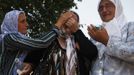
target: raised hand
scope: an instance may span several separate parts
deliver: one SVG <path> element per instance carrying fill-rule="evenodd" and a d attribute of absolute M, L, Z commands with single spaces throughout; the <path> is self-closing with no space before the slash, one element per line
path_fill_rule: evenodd
<path fill-rule="evenodd" d="M 91 37 L 92 38 L 97 41 L 103 43 L 101 44 L 107 45 L 107 44 L 109 37 L 105 28 L 97 29 L 95 26 L 91 25 L 90 25 L 87 30 L 88 30 L 88 33 Z"/>
<path fill-rule="evenodd" d="M 71 16 L 72 18 L 72 12 L 66 12 L 62 14 L 61 15 L 57 21 L 55 25 L 57 27 L 58 27 L 60 30 L 62 26 Z"/>

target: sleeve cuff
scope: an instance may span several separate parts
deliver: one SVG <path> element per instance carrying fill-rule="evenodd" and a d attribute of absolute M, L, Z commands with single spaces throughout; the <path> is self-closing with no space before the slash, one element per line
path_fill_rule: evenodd
<path fill-rule="evenodd" d="M 58 35 L 56 36 L 60 36 L 64 37 L 66 35 L 65 32 L 59 29 L 57 29 L 59 28 L 55 26 L 55 28 L 54 26 L 52 30 Z"/>

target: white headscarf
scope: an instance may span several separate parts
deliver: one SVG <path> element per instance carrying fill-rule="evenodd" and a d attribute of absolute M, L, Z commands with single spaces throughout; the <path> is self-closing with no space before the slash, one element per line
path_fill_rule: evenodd
<path fill-rule="evenodd" d="M 126 18 L 125 17 L 123 12 L 123 8 L 120 0 L 108 0 L 110 1 L 114 4 L 116 9 L 115 12 L 115 16 L 112 20 L 108 22 L 104 22 L 102 23 L 106 29 L 108 33 L 108 35 L 112 35 L 121 37 L 121 30 L 127 22 Z M 99 5 L 101 1 L 102 0 L 100 0 Z M 99 7 L 99 6 L 98 5 L 98 7 Z"/>

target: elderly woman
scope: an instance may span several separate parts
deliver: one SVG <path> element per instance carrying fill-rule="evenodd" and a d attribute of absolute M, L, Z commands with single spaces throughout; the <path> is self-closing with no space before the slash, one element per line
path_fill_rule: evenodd
<path fill-rule="evenodd" d="M 83 33 L 79 28 L 79 17 L 77 13 L 73 12 L 72 12 L 74 16 L 71 18 L 66 22 L 68 24 L 64 25 L 62 25 L 66 27 L 66 29 L 65 27 L 66 31 L 70 32 L 71 35 L 74 36 L 76 49 L 78 61 L 78 68 L 79 74 L 77 75 L 90 75 L 91 68 L 94 61 L 97 57 L 98 55 L 98 51 L 96 47 Z"/>
<path fill-rule="evenodd" d="M 77 57 L 77 61 L 73 59 L 75 58 L 71 57 L 72 58 L 68 60 L 70 61 L 74 61 L 78 62 L 76 64 L 78 65 L 77 72 L 78 72 L 77 75 L 89 75 L 90 73 L 91 68 L 92 64 L 96 58 L 98 54 L 98 51 L 96 47 L 83 33 L 79 28 L 79 17 L 77 13 L 73 12 L 72 11 L 73 16 L 67 20 L 67 21 L 63 27 L 65 30 L 65 32 L 69 34 L 75 38 L 71 40 L 73 41 L 74 40 L 75 40 L 74 45 L 75 45 L 74 49 L 75 48 L 77 56 L 75 55 L 75 52 L 73 50 L 71 51 L 71 50 L 69 51 L 69 49 L 66 49 L 67 55 L 67 57 L 70 52 L 70 54 L 71 56 L 71 52 L 73 52 L 74 52 L 73 56 L 75 56 L 76 56 L 76 59 Z M 74 74 L 73 74 L 70 72 L 74 70 L 72 70 L 69 72 L 68 69 L 68 68 L 66 68 L 67 72 L 68 72 L 70 73 L 66 74 L 69 75 L 76 75 Z M 66 40 L 67 44 L 69 41 L 67 38 Z M 69 65 L 73 66 L 73 63 L 69 64 Z M 71 66 L 70 68 L 71 70 Z M 68 45 L 67 46 L 68 48 Z"/>
<path fill-rule="evenodd" d="M 89 27 L 88 28 L 89 34 L 93 40 L 97 41 L 96 44 L 99 51 L 99 57 L 96 62 L 94 66 L 93 67 L 92 75 L 134 75 L 134 53 L 134 23 L 130 22 L 127 22 L 123 13 L 123 8 L 121 4 L 120 0 L 102 0 L 99 2 L 98 11 L 103 22 L 102 24 L 102 28 L 97 29 L 97 28 L 92 25 Z"/>
<path fill-rule="evenodd" d="M 17 75 L 17 69 L 21 69 L 23 68 L 25 64 L 22 66 L 22 63 L 24 59 L 28 52 L 35 50 L 42 49 L 49 47 L 49 46 L 56 38 L 59 33 L 60 33 L 58 29 L 60 29 L 61 25 L 65 22 L 65 20 L 71 16 L 70 14 L 66 14 L 66 15 L 60 17 L 57 22 L 56 24 L 56 28 L 55 28 L 47 34 L 45 34 L 39 39 L 33 39 L 29 38 L 26 36 L 25 35 L 27 32 L 27 23 L 25 13 L 22 11 L 15 10 L 8 12 L 5 16 L 5 17 L 1 26 L 1 30 L 2 34 L 0 34 L 0 65 L 0 75 Z M 27 68 L 27 72 L 31 71 L 30 70 L 30 65 L 27 65 L 27 67 L 25 67 L 25 71 Z M 26 72 L 25 75 L 27 75 Z"/>

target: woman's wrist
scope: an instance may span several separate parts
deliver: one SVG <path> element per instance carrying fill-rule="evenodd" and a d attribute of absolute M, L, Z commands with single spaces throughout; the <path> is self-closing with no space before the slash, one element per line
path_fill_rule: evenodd
<path fill-rule="evenodd" d="M 56 23 L 55 26 L 57 29 L 60 29 L 62 24 L 60 23 Z"/>

